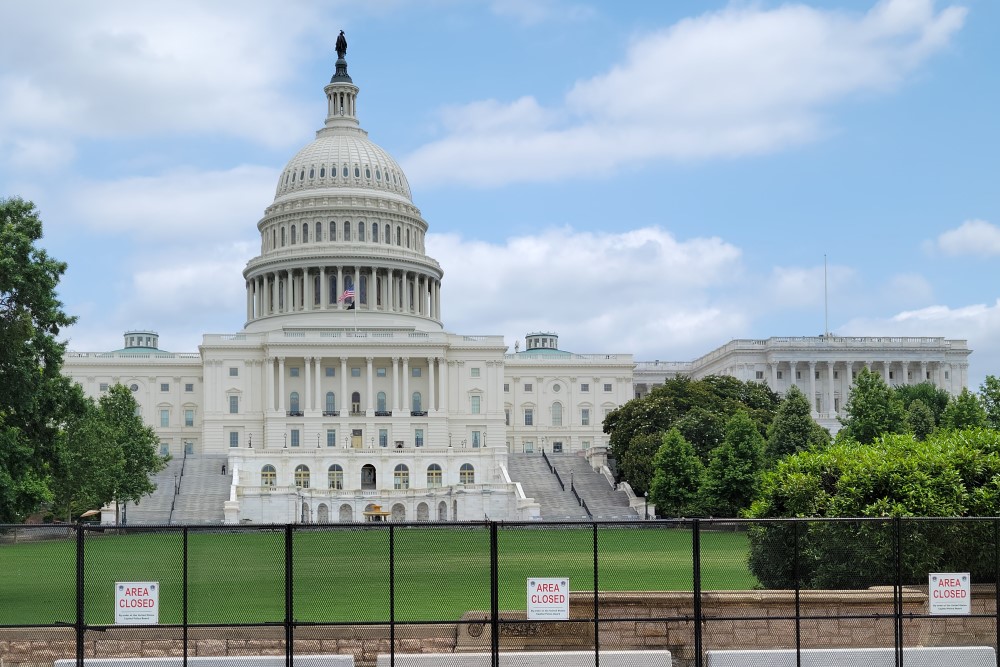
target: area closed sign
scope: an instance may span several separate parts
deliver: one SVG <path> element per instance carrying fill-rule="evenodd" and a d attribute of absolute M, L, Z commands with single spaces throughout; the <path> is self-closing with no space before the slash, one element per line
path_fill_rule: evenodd
<path fill-rule="evenodd" d="M 115 624 L 158 624 L 158 599 L 159 589 L 158 582 L 116 582 L 115 587 Z"/>
<path fill-rule="evenodd" d="M 568 578 L 528 578 L 527 583 L 527 620 L 567 620 L 569 616 L 569 585 Z"/>
<path fill-rule="evenodd" d="M 970 573 L 930 573 L 928 591 L 929 613 L 933 615 L 967 615 L 971 613 L 971 582 Z"/>

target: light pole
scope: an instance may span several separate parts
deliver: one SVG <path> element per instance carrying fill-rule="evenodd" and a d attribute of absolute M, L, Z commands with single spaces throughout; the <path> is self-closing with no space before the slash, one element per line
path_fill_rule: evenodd
<path fill-rule="evenodd" d="M 648 491 L 644 493 L 644 520 L 648 520 L 649 519 L 648 510 Z"/>
<path fill-rule="evenodd" d="M 317 449 L 319 449 L 321 448 L 320 443 L 320 434 L 321 433 L 317 432 Z"/>

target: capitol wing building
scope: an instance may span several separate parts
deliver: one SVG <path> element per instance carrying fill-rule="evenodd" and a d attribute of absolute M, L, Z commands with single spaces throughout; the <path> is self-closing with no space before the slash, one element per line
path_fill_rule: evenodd
<path fill-rule="evenodd" d="M 882 373 L 890 384 L 930 381 L 954 394 L 967 385 L 967 345 L 962 341 L 933 338 L 778 338 L 734 341 L 692 362 L 634 362 L 630 354 L 571 354 L 560 349 L 556 333 L 533 332 L 509 354 L 502 336 L 464 336 L 443 331 L 441 298 L 442 268 L 424 251 L 428 225 L 413 202 L 405 173 L 388 153 L 368 139 L 357 118 L 358 92 L 342 56 L 324 92 L 328 108 L 323 128 L 281 171 L 274 199 L 259 222 L 260 254 L 246 265 L 246 324 L 240 333 L 205 336 L 197 353 L 181 354 L 162 351 L 155 331 L 126 331 L 123 349 L 110 352 L 68 352 L 63 371 L 96 397 L 118 382 L 132 389 L 145 419 L 160 435 L 161 451 L 182 467 L 209 460 L 223 489 L 216 498 L 204 482 L 205 516 L 229 523 L 404 521 L 526 520 L 542 518 L 539 505 L 510 473 L 512 457 L 577 455 L 608 477 L 602 420 L 610 411 L 671 377 L 722 374 L 763 382 L 782 393 L 794 383 L 814 399 L 815 419 L 834 430 L 857 370 L 865 366 Z"/>

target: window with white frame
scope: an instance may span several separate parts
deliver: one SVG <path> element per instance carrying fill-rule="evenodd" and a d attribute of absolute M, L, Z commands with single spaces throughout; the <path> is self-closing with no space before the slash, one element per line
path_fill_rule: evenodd
<path fill-rule="evenodd" d="M 533 426 L 533 408 L 524 408 L 524 426 Z"/>
<path fill-rule="evenodd" d="M 303 488 L 310 488 L 310 469 L 304 464 L 299 464 L 294 471 L 294 483 L 296 487 Z"/>
<path fill-rule="evenodd" d="M 589 383 L 581 383 L 580 386 L 580 391 L 583 392 L 588 392 L 590 391 L 590 387 Z"/>
<path fill-rule="evenodd" d="M 563 407 L 561 403 L 556 402 L 552 404 L 551 410 L 552 426 L 562 426 L 562 409 Z"/>
<path fill-rule="evenodd" d="M 342 466 L 339 464 L 331 464 L 328 469 L 328 487 L 331 489 L 342 490 L 344 487 L 344 472 Z"/>
<path fill-rule="evenodd" d="M 473 465 L 469 463 L 465 463 L 460 466 L 459 480 L 461 484 L 475 484 L 475 473 Z"/>
<path fill-rule="evenodd" d="M 169 409 L 160 409 L 160 427 L 169 427 Z"/>
<path fill-rule="evenodd" d="M 471 399 L 471 414 L 480 414 L 481 402 L 481 397 L 477 395 L 474 395 L 470 397 Z"/>
<path fill-rule="evenodd" d="M 408 467 L 404 464 L 401 463 L 396 465 L 394 469 L 393 482 L 394 489 L 400 490 L 409 488 L 409 472 Z"/>
<path fill-rule="evenodd" d="M 530 383 L 525 383 L 524 386 L 524 391 L 527 392 L 531 392 L 533 389 L 533 385 Z"/>
<path fill-rule="evenodd" d="M 229 434 L 229 445 L 232 449 L 239 446 L 239 433 L 236 431 L 230 431 Z"/>
<path fill-rule="evenodd" d="M 478 367 L 472 367 L 471 370 L 471 377 L 475 378 L 479 378 L 480 376 L 480 368 Z"/>
<path fill-rule="evenodd" d="M 433 463 L 428 466 L 427 471 L 427 488 L 438 488 L 442 486 L 442 470 L 440 464 Z"/>
<path fill-rule="evenodd" d="M 239 411 L 239 397 L 236 395 L 229 395 L 229 414 L 237 414 Z"/>
<path fill-rule="evenodd" d="M 229 376 L 232 377 L 238 377 L 238 367 L 229 367 Z"/>
<path fill-rule="evenodd" d="M 603 388 L 604 393 L 608 393 L 612 392 L 613 388 L 611 383 L 604 383 Z"/>
<path fill-rule="evenodd" d="M 586 426 L 590 425 L 590 408 L 581 408 L 581 425 Z"/>
<path fill-rule="evenodd" d="M 414 447 L 424 447 L 424 431 L 421 427 L 414 430 Z"/>
<path fill-rule="evenodd" d="M 327 447 L 336 447 L 337 442 L 336 439 L 336 429 L 326 429 L 326 441 Z"/>
<path fill-rule="evenodd" d="M 192 383 L 187 383 L 184 385 L 184 389 L 185 393 L 193 393 L 194 391 L 194 384 Z"/>
<path fill-rule="evenodd" d="M 383 428 L 378 430 L 378 438 L 379 446 L 384 448 L 388 446 L 388 430 Z"/>
<path fill-rule="evenodd" d="M 160 386 L 160 391 L 163 392 L 168 392 L 170 391 L 170 387 L 169 383 L 161 383 Z"/>
<path fill-rule="evenodd" d="M 300 447 L 300 433 L 299 429 L 291 429 L 290 434 L 290 447 Z"/>
<path fill-rule="evenodd" d="M 268 487 L 272 487 L 276 486 L 276 470 L 274 466 L 267 464 L 262 467 L 261 472 L 261 486 Z"/>
<path fill-rule="evenodd" d="M 184 423 L 185 427 L 190 427 L 194 426 L 194 417 L 195 411 L 192 409 L 185 409 L 184 414 Z"/>

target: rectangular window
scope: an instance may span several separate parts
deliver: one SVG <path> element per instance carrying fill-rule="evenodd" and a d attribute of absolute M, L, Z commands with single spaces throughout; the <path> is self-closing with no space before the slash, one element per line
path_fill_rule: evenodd
<path fill-rule="evenodd" d="M 229 367 L 229 376 L 232 377 L 238 377 L 238 367 Z"/>
<path fill-rule="evenodd" d="M 229 414 L 237 414 L 239 411 L 239 397 L 235 395 L 231 395 L 229 398 Z"/>
<path fill-rule="evenodd" d="M 333 367 L 326 367 L 325 370 L 325 376 L 328 377 L 334 377 L 335 375 L 335 370 L 337 370 Z"/>
<path fill-rule="evenodd" d="M 839 379 L 839 371 L 834 371 L 833 375 L 834 377 L 834 379 Z"/>
<path fill-rule="evenodd" d="M 758 380 L 762 380 L 764 379 L 764 375 L 763 371 L 756 371 L 755 374 L 755 379 Z"/>
<path fill-rule="evenodd" d="M 351 377 L 361 377 L 361 371 L 360 367 L 352 367 L 351 370 Z"/>
<path fill-rule="evenodd" d="M 290 447 L 300 447 L 300 431 L 297 429 L 292 429 L 290 432 L 291 435 L 290 440 Z"/>
<path fill-rule="evenodd" d="M 476 378 L 480 377 L 480 368 L 478 367 L 474 367 L 472 368 L 471 369 L 471 377 Z"/>
<path fill-rule="evenodd" d="M 534 445 L 533 441 L 523 441 L 523 451 L 526 453 L 533 453 L 534 449 Z"/>
<path fill-rule="evenodd" d="M 581 411 L 581 425 L 587 426 L 590 425 L 590 408 L 582 408 Z"/>
<path fill-rule="evenodd" d="M 100 383 L 99 388 L 100 392 L 107 392 L 109 389 L 109 383 Z"/>
<path fill-rule="evenodd" d="M 387 369 L 383 367 L 381 367 L 376 369 L 376 376 L 379 377 L 386 377 L 387 373 Z"/>
<path fill-rule="evenodd" d="M 783 371 L 780 371 L 780 370 L 776 372 L 776 378 L 780 380 L 781 379 L 783 379 Z"/>
<path fill-rule="evenodd" d="M 185 426 L 190 427 L 194 426 L 194 409 L 185 409 Z"/>
<path fill-rule="evenodd" d="M 894 379 L 894 371 L 890 371 L 889 374 L 889 379 Z"/>
<path fill-rule="evenodd" d="M 326 443 L 327 447 L 336 447 L 336 429 L 326 429 Z"/>
<path fill-rule="evenodd" d="M 421 376 L 421 368 L 417 367 L 413 367 L 415 368 L 411 368 L 411 375 L 416 378 Z"/>
<path fill-rule="evenodd" d="M 525 383 L 524 386 L 524 391 L 527 392 L 531 392 L 533 389 L 533 385 L 530 383 Z"/>
<path fill-rule="evenodd" d="M 509 409 L 505 409 L 505 425 L 508 426 L 510 425 L 510 411 Z"/>
<path fill-rule="evenodd" d="M 509 383 L 504 383 L 503 386 L 503 390 L 505 393 L 509 393 L 510 389 L 510 387 Z"/>
<path fill-rule="evenodd" d="M 388 429 L 379 429 L 378 436 L 379 446 L 384 448 L 388 446 Z"/>
<path fill-rule="evenodd" d="M 169 392 L 170 388 L 170 387 L 169 383 L 161 383 L 160 386 L 160 391 L 163 392 Z"/>
<path fill-rule="evenodd" d="M 187 383 L 184 385 L 184 389 L 185 393 L 193 393 L 194 389 L 194 384 L 192 383 Z"/>
<path fill-rule="evenodd" d="M 423 429 L 415 429 L 414 434 L 414 443 L 415 447 L 424 447 L 424 433 Z"/>
<path fill-rule="evenodd" d="M 526 408 L 524 411 L 524 426 L 533 426 L 533 408 Z"/>
<path fill-rule="evenodd" d="M 164 409 L 160 411 L 160 427 L 169 427 L 169 410 Z"/>
<path fill-rule="evenodd" d="M 795 373 L 796 379 L 801 379 L 801 371 L 796 371 Z"/>
<path fill-rule="evenodd" d="M 481 432 L 477 430 L 471 431 L 472 441 L 472 448 L 479 448 L 481 445 Z"/>
<path fill-rule="evenodd" d="M 583 392 L 589 392 L 589 383 L 581 383 L 580 386 L 580 391 Z"/>
<path fill-rule="evenodd" d="M 559 441 L 555 441 L 557 442 L 553 442 L 553 453 L 562 453 L 563 451 L 563 443 Z"/>
<path fill-rule="evenodd" d="M 929 380 L 931 379 L 931 375 L 930 371 L 927 371 L 925 375 L 925 380 Z"/>
<path fill-rule="evenodd" d="M 480 406 L 481 396 L 471 396 L 471 414 L 480 414 Z"/>
<path fill-rule="evenodd" d="M 292 377 L 299 377 L 300 368 L 296 367 L 290 367 L 289 370 L 289 376 Z"/>
<path fill-rule="evenodd" d="M 856 379 L 857 375 L 857 372 L 853 370 L 851 374 L 852 380 Z"/>
<path fill-rule="evenodd" d="M 582 441 L 581 442 L 581 448 L 585 450 L 590 448 L 590 441 L 588 440 L 584 440 Z"/>
<path fill-rule="evenodd" d="M 949 379 L 950 379 L 950 373 L 949 371 L 945 371 L 944 376 L 946 380 Z"/>
<path fill-rule="evenodd" d="M 612 384 L 610 383 L 605 383 L 603 386 L 603 391 L 607 393 L 612 392 Z"/>
<path fill-rule="evenodd" d="M 815 379 L 819 380 L 820 378 L 820 373 L 819 371 L 815 371 Z"/>
<path fill-rule="evenodd" d="M 232 449 L 239 446 L 239 434 L 236 430 L 229 433 L 229 445 Z"/>

